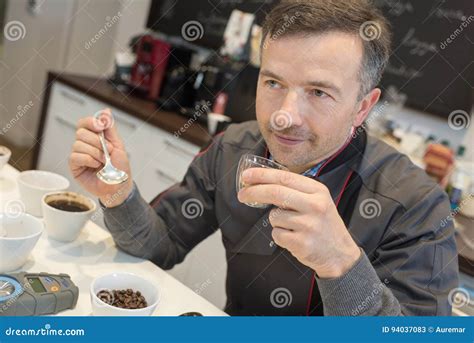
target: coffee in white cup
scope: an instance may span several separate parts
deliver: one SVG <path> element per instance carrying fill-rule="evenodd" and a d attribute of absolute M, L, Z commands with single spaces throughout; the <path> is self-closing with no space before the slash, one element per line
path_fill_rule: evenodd
<path fill-rule="evenodd" d="M 74 192 L 62 191 L 64 192 L 53 192 L 45 194 L 42 199 L 43 215 L 46 232 L 50 238 L 63 242 L 72 242 L 79 236 L 81 231 L 96 209 L 96 204 L 92 199 Z"/>

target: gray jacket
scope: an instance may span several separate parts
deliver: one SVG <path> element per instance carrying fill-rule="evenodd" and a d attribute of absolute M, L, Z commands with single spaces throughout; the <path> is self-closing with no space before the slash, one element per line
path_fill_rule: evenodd
<path fill-rule="evenodd" d="M 221 229 L 228 263 L 226 312 L 234 315 L 451 315 L 448 293 L 458 285 L 458 266 L 453 224 L 449 219 L 449 204 L 446 194 L 419 168 L 406 157 L 384 143 L 359 130 L 348 147 L 317 180 L 325 184 L 335 199 L 345 193 L 346 175 L 350 175 L 352 189 L 343 200 L 345 208 L 339 210 L 350 233 L 363 252 L 361 258 L 350 271 L 337 279 L 320 279 L 307 267 L 298 262 L 289 252 L 273 244 L 268 216 L 269 209 L 251 208 L 239 202 L 236 195 L 235 176 L 240 155 L 248 152 L 264 156 L 267 150 L 256 121 L 231 126 L 222 134 L 215 137 L 210 145 L 195 157 L 182 181 L 159 195 L 150 205 L 141 197 L 137 187 L 121 206 L 104 210 L 105 222 L 119 248 L 133 255 L 148 259 L 164 269 L 168 269 L 181 262 L 189 251 L 216 230 Z"/>

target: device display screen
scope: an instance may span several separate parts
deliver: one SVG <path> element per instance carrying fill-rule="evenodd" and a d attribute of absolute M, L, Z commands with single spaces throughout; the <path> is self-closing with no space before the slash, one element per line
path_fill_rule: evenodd
<path fill-rule="evenodd" d="M 28 278 L 28 281 L 32 288 L 36 293 L 42 293 L 46 292 L 46 290 L 39 278 Z"/>

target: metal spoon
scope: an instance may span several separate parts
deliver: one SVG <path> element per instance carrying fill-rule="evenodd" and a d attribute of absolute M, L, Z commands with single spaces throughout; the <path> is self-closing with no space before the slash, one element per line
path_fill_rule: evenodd
<path fill-rule="evenodd" d="M 103 168 L 96 174 L 99 179 L 103 182 L 110 185 L 115 185 L 120 184 L 124 182 L 128 179 L 128 174 L 125 172 L 116 168 L 112 164 L 111 159 L 106 145 L 103 130 L 99 135 L 100 140 L 105 157 L 105 164 Z"/>

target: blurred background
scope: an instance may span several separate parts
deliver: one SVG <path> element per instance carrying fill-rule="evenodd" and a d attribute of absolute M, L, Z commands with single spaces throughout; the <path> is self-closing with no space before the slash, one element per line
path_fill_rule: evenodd
<path fill-rule="evenodd" d="M 112 108 L 120 132 L 126 143 L 135 177 L 145 199 L 150 201 L 159 193 L 181 179 L 195 154 L 230 123 L 255 119 L 255 94 L 259 63 L 261 24 L 268 10 L 277 0 L 238 1 L 233 0 L 0 0 L 0 143 L 12 152 L 8 163 L 18 170 L 41 169 L 61 174 L 70 179 L 73 191 L 80 190 L 69 173 L 67 163 L 78 119 L 106 107 Z M 408 155 L 418 165 L 439 182 L 449 195 L 453 211 L 451 218 L 457 225 L 462 284 L 472 292 L 474 285 L 474 200 L 474 126 L 472 122 L 474 91 L 474 4 L 473 0 L 421 1 L 380 0 L 375 2 L 389 18 L 394 30 L 393 52 L 380 86 L 384 94 L 364 125 L 366 129 Z M 221 308 L 224 303 L 225 258 L 220 237 L 218 233 L 204 242 L 172 273 L 184 283 Z M 473 314 L 472 306 L 462 311 Z"/>

